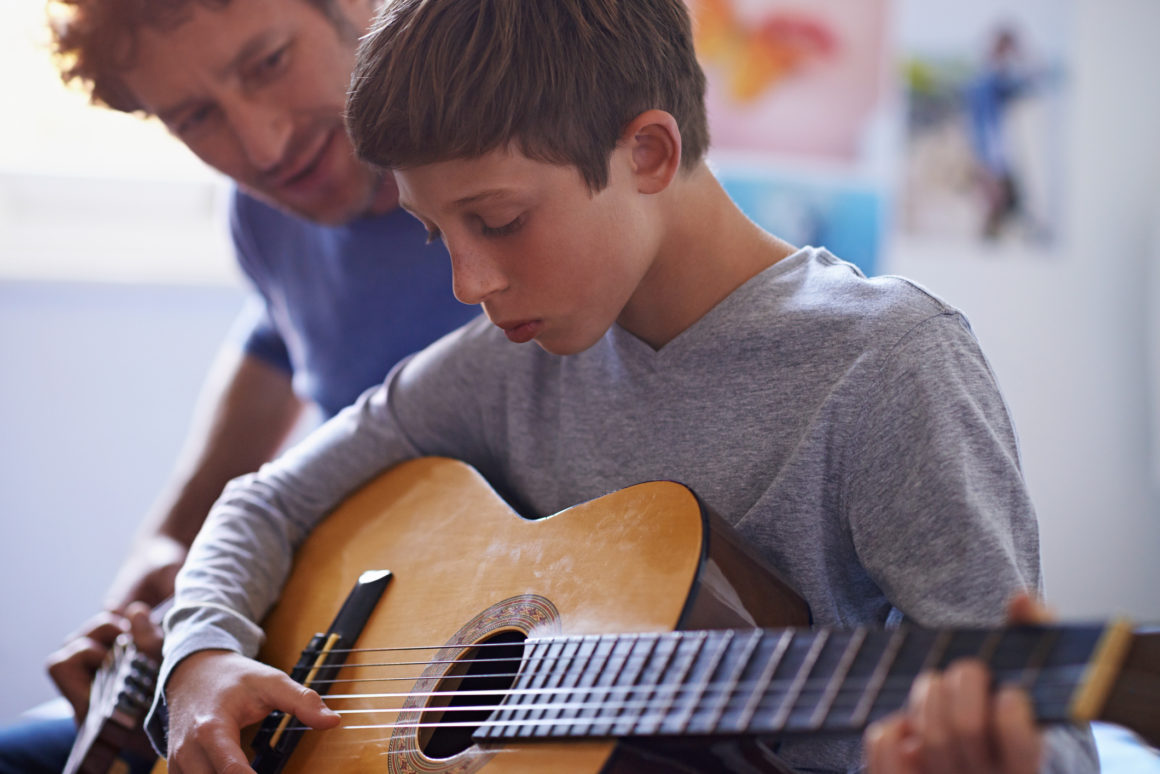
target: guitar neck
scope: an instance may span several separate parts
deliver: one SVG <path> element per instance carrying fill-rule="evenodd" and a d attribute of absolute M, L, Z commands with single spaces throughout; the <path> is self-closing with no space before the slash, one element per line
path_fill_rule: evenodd
<path fill-rule="evenodd" d="M 1130 651 L 1143 647 L 1154 658 L 1159 635 L 1137 635 L 1124 625 L 952 630 L 905 628 L 890 630 L 732 630 L 528 639 L 521 674 L 496 714 L 476 734 L 476 739 L 620 737 L 774 736 L 859 732 L 871 722 L 902 707 L 915 678 L 926 669 L 943 668 L 956 659 L 976 656 L 988 664 L 998 683 L 1019 685 L 1029 692 L 1039 719 L 1046 723 L 1093 720 L 1109 709 L 1109 703 L 1135 702 L 1152 716 L 1136 722 L 1137 730 L 1156 741 L 1159 737 L 1155 707 L 1160 694 L 1154 662 L 1148 683 L 1132 680 Z"/>

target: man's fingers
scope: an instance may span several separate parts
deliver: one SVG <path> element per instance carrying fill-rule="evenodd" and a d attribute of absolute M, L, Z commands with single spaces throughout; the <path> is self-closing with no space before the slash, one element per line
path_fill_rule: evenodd
<path fill-rule="evenodd" d="M 73 708 L 77 723 L 82 722 L 87 712 L 90 699 L 91 686 L 96 672 L 104 660 L 109 650 L 104 643 L 88 638 L 80 638 L 67 643 L 51 655 L 46 666 L 50 678 Z"/>
<path fill-rule="evenodd" d="M 84 639 L 90 639 L 107 647 L 111 646 L 118 636 L 128 630 L 128 622 L 121 614 L 106 610 L 95 615 L 83 624 L 81 628 L 67 636 L 66 642 Z"/>
<path fill-rule="evenodd" d="M 150 615 L 151 611 L 148 606 L 140 602 L 130 604 L 126 611 L 133 640 L 137 649 L 157 660 L 161 657 L 163 634 L 161 627 L 153 621 Z"/>

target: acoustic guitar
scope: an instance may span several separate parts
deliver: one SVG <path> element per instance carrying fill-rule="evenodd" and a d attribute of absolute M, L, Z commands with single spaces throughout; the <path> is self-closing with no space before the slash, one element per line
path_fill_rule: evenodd
<path fill-rule="evenodd" d="M 364 486 L 321 523 L 298 552 L 281 600 L 264 623 L 268 639 L 259 657 L 319 691 L 344 719 L 340 728 L 312 732 L 276 712 L 250 740 L 257 772 L 512 774 L 527 772 L 784 771 L 769 749 L 778 740 L 802 735 L 851 734 L 902 706 L 915 676 L 969 654 L 986 660 L 999 682 L 1017 682 L 1029 691 L 1039 718 L 1047 723 L 1102 719 L 1130 727 L 1153 744 L 1160 744 L 1160 634 L 1137 632 L 1125 624 L 933 631 L 919 628 L 834 630 L 809 628 L 805 603 L 685 487 L 668 481 L 639 484 L 536 521 L 519 517 L 474 469 L 451 459 L 421 458 L 393 468 Z"/>
<path fill-rule="evenodd" d="M 129 769 L 123 757 L 127 751 L 145 759 L 155 755 L 142 728 L 144 717 L 152 701 L 159 665 L 148 655 L 138 651 L 127 633 L 117 638 L 96 674 L 90 693 L 89 709 L 63 770 L 63 774 L 122 774 Z"/>

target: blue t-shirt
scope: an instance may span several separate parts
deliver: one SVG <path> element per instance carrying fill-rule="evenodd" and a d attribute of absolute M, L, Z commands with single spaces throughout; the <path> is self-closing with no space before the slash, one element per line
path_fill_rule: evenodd
<path fill-rule="evenodd" d="M 414 218 L 399 208 L 383 216 L 361 218 L 342 226 L 323 226 L 282 212 L 236 190 L 230 209 L 231 229 L 239 264 L 257 292 L 243 324 L 244 351 L 291 373 L 296 394 L 317 404 L 327 417 L 354 401 L 367 388 L 382 381 L 393 364 L 478 315 L 479 307 L 460 304 L 452 294 L 451 264 L 443 244 L 427 244 L 427 230 Z"/>

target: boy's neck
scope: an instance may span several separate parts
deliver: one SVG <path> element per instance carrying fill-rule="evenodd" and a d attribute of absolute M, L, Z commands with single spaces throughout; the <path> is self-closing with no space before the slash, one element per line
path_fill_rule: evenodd
<path fill-rule="evenodd" d="M 660 247 L 652 265 L 618 319 L 621 326 L 658 350 L 696 322 L 740 286 L 781 259 L 795 252 L 795 247 L 764 231 L 741 212 L 703 162 L 664 193 L 667 199 L 662 205 L 665 229 Z"/>

